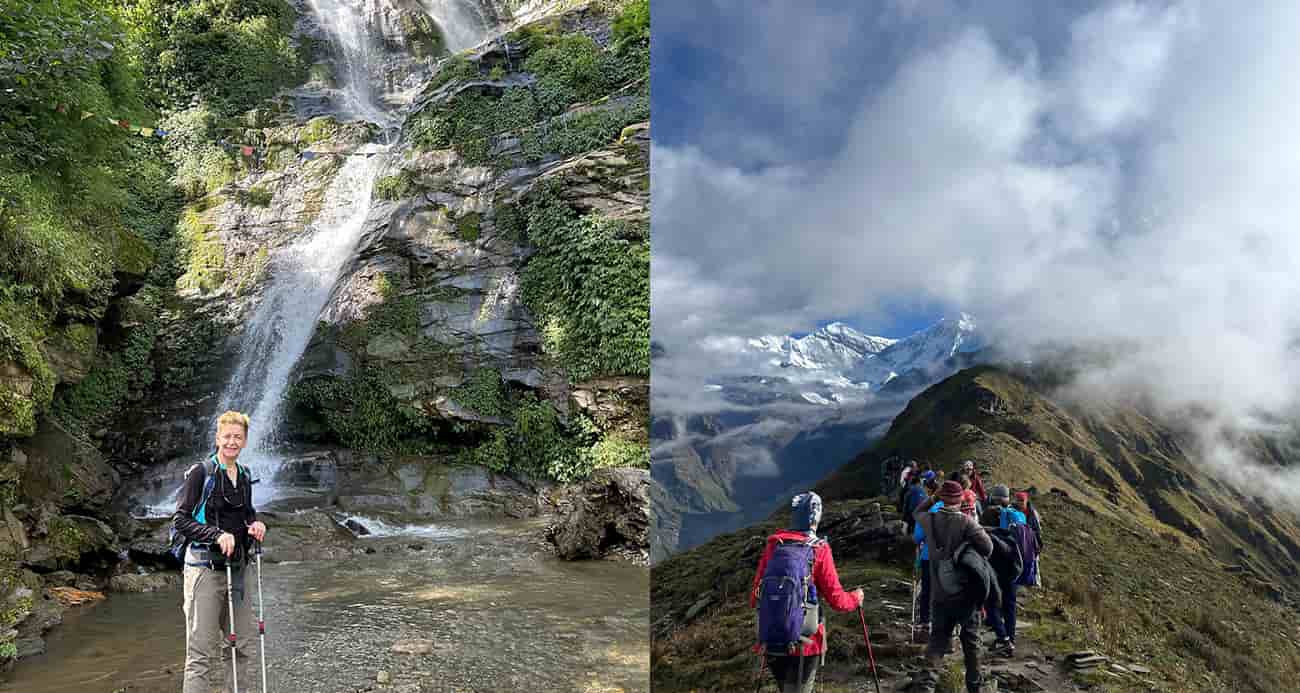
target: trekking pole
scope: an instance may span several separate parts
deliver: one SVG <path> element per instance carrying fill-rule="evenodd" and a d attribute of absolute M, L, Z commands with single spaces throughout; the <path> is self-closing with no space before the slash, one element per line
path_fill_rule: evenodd
<path fill-rule="evenodd" d="M 226 559 L 227 590 L 229 613 L 229 620 L 230 632 L 228 636 L 231 654 L 232 668 L 232 681 L 234 693 L 239 693 L 238 682 L 236 649 L 237 637 L 235 628 L 236 618 L 233 603 L 233 587 L 231 563 L 231 556 Z"/>
<path fill-rule="evenodd" d="M 918 626 L 917 621 L 917 613 L 919 600 L 918 596 L 919 568 L 920 561 L 919 556 L 920 548 L 918 544 L 915 550 L 913 565 L 913 569 L 911 601 L 912 612 L 910 626 L 910 642 L 914 643 L 916 639 Z"/>
<path fill-rule="evenodd" d="M 878 693 L 881 691 L 873 652 L 869 638 L 869 633 L 865 618 L 865 614 L 861 605 L 858 609 L 863 627 L 864 637 L 864 641 L 868 651 L 870 664 L 876 691 Z"/>
<path fill-rule="evenodd" d="M 255 545 L 255 551 L 257 571 L 258 605 L 258 626 L 262 683 L 261 693 L 266 693 L 268 689 L 267 680 L 267 670 L 265 650 L 265 636 L 264 613 L 262 594 L 262 577 L 261 568 L 262 544 L 259 540 Z"/>

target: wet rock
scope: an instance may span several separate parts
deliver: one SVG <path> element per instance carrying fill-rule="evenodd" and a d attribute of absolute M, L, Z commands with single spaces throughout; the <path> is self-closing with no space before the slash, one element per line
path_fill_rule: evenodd
<path fill-rule="evenodd" d="M 93 517 L 74 515 L 52 517 L 46 520 L 44 534 L 35 538 L 31 549 L 22 559 L 22 564 L 40 572 L 50 572 L 71 567 L 86 570 L 106 567 L 116 564 L 119 554 L 116 535 L 106 523 Z"/>
<path fill-rule="evenodd" d="M 355 534 L 359 536 L 365 536 L 371 533 L 369 529 L 355 519 L 350 518 L 345 521 L 345 526 Z"/>
<path fill-rule="evenodd" d="M 648 561 L 649 503 L 649 470 L 629 468 L 598 469 L 587 481 L 561 491 L 558 503 L 560 519 L 548 529 L 547 538 L 555 546 L 559 557 L 567 559 L 602 558 L 617 546 L 638 552 L 640 564 Z"/>
<path fill-rule="evenodd" d="M 138 593 L 158 591 L 174 588 L 180 584 L 181 578 L 179 573 L 160 573 L 147 574 L 127 574 L 112 576 L 109 587 L 111 591 Z"/>
<path fill-rule="evenodd" d="M 74 508 L 96 513 L 106 508 L 120 483 L 120 475 L 91 443 L 72 434 L 49 417 L 43 419 L 35 436 L 22 442 L 21 449 L 26 458 L 20 486 L 23 499 L 34 505 L 49 504 L 59 510 Z"/>
<path fill-rule="evenodd" d="M 78 580 L 78 576 L 71 571 L 65 570 L 60 570 L 46 574 L 43 578 L 46 585 L 53 587 L 57 586 L 66 587 L 74 586 Z"/>

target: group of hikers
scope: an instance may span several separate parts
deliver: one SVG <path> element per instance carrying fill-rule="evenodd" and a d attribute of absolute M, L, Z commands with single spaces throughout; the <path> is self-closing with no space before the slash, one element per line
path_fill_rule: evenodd
<path fill-rule="evenodd" d="M 984 688 L 979 656 L 981 616 L 996 637 L 992 653 L 1007 658 L 1015 655 L 1017 593 L 1021 586 L 1042 586 L 1038 560 L 1042 545 L 1041 520 L 1026 491 L 1014 493 L 1001 483 L 987 490 L 973 460 L 965 460 L 959 469 L 948 474 L 911 461 L 899 472 L 897 504 L 916 549 L 913 585 L 913 637 L 924 637 L 927 665 L 914 680 L 912 690 L 934 693 L 944 656 L 953 650 L 953 633 L 959 629 L 968 693 L 977 693 Z M 810 692 L 827 647 L 822 603 L 837 611 L 861 610 L 865 596 L 862 589 L 843 590 L 827 540 L 816 533 L 823 506 L 819 495 L 807 491 L 792 498 L 790 527 L 769 536 L 751 587 L 750 606 L 758 610 L 758 651 L 782 693 Z M 873 676 L 877 676 L 864 618 L 863 625 Z"/>

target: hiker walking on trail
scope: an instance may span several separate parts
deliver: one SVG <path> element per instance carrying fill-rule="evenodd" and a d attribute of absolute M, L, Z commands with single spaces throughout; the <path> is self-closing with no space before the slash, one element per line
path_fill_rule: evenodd
<path fill-rule="evenodd" d="M 974 461 L 968 459 L 963 462 L 962 471 L 969 476 L 971 485 L 970 487 L 979 502 L 983 503 L 988 499 L 983 481 L 975 465 Z"/>
<path fill-rule="evenodd" d="M 1032 531 L 1035 539 L 1035 549 L 1031 566 L 1026 566 L 1029 573 L 1029 581 L 1025 583 L 1037 587 L 1042 587 L 1042 580 L 1039 560 L 1043 546 L 1041 526 L 1041 519 L 1035 507 L 1031 504 L 1028 492 L 1017 492 L 1013 500 L 1013 507 L 1019 510 L 1024 515 L 1026 523 Z"/>
<path fill-rule="evenodd" d="M 842 588 L 828 542 L 815 534 L 822 512 L 821 498 L 815 493 L 807 491 L 792 498 L 791 527 L 769 536 L 754 579 L 750 595 L 750 607 L 758 609 L 759 633 L 758 647 L 782 693 L 806 693 L 812 690 L 815 675 L 826 648 L 825 624 L 820 608 L 824 604 L 838 611 L 853 611 L 862 605 L 865 596 L 861 588 L 848 593 Z"/>
<path fill-rule="evenodd" d="M 992 487 L 989 495 L 988 504 L 979 517 L 981 526 L 992 528 L 1001 526 L 1001 519 L 1002 511 L 1010 505 L 1010 489 L 1005 485 L 1000 484 Z"/>
<path fill-rule="evenodd" d="M 245 587 L 245 581 L 249 539 L 263 541 L 267 529 L 257 518 L 252 501 L 252 480 L 248 470 L 235 462 L 246 443 L 249 421 L 245 414 L 229 411 L 219 416 L 216 437 L 217 450 L 205 460 L 192 466 L 186 473 L 173 521 L 178 540 L 184 544 L 183 602 L 186 630 L 186 652 L 183 693 L 209 693 L 211 684 L 221 680 L 210 675 L 224 665 L 229 672 L 229 647 L 223 644 L 226 632 L 243 633 L 245 637 L 236 639 L 237 658 L 241 660 L 240 672 L 246 668 L 253 638 L 252 596 Z M 234 622 L 232 630 L 229 610 L 233 610 Z"/>
<path fill-rule="evenodd" d="M 918 616 L 916 625 L 920 627 L 922 634 L 928 637 L 931 621 L 931 578 L 929 548 L 924 529 L 915 519 L 915 513 L 922 506 L 918 506 L 913 512 L 912 521 L 914 525 L 912 533 L 913 541 L 919 548 L 920 593 L 918 607 Z M 937 490 L 935 495 L 922 501 L 921 505 L 928 506 L 931 513 L 940 511 L 945 505 L 944 501 L 938 499 Z"/>
<path fill-rule="evenodd" d="M 981 503 L 972 489 L 970 475 L 963 470 L 959 470 L 952 473 L 949 478 L 951 481 L 955 481 L 962 485 L 963 491 L 961 501 L 958 505 L 960 511 L 968 516 L 973 520 L 978 520 L 982 508 Z"/>
<path fill-rule="evenodd" d="M 961 627 L 960 637 L 965 663 L 965 680 L 968 693 L 979 693 L 982 687 L 982 677 L 979 665 L 979 638 L 977 618 L 980 606 L 988 600 L 990 591 L 997 591 L 996 578 L 986 560 L 993 551 L 993 543 L 986 531 L 959 509 L 965 490 L 957 481 L 948 481 L 940 488 L 939 499 L 945 504 L 938 512 L 931 512 L 932 502 L 923 503 L 916 513 L 917 528 L 926 536 L 930 557 L 931 605 L 933 625 L 929 637 L 926 654 L 928 667 L 917 679 L 927 693 L 933 693 L 937 685 L 940 667 L 955 628 Z M 958 585 L 955 580 L 959 575 L 966 576 Z"/>
<path fill-rule="evenodd" d="M 919 473 L 913 475 L 909 481 L 910 482 L 904 494 L 900 509 L 906 525 L 908 534 L 913 533 L 915 522 L 913 514 L 920 504 L 926 500 L 928 496 L 922 484 L 922 478 Z"/>

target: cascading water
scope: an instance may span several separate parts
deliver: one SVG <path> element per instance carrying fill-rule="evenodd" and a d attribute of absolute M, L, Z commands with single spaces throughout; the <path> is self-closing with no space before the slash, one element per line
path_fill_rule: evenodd
<path fill-rule="evenodd" d="M 217 413 L 230 409 L 247 412 L 253 421 L 242 460 L 265 484 L 257 493 L 259 504 L 277 497 L 273 479 L 282 461 L 275 449 L 282 405 L 294 366 L 304 352 L 342 270 L 356 248 L 366 224 L 374 182 L 387 159 L 386 149 L 372 145 L 371 156 L 360 156 L 365 149 L 349 155 L 327 191 L 320 218 L 299 242 L 278 251 L 272 262 L 269 282 L 259 305 L 246 325 L 240 348 L 240 360 L 222 396 Z M 386 59 L 383 43 L 371 34 L 381 23 L 373 21 L 383 0 L 309 0 L 313 11 L 336 45 L 344 95 L 338 116 L 363 119 L 381 126 L 386 136 L 400 124 L 399 115 L 384 107 L 372 87 L 381 60 Z M 453 50 L 477 44 L 489 30 L 476 0 L 429 0 L 423 9 L 438 23 Z"/>
<path fill-rule="evenodd" d="M 268 483 L 280 462 L 273 452 L 283 396 L 288 386 L 290 373 L 309 343 L 318 316 L 325 305 L 345 263 L 350 258 L 360 238 L 369 210 L 374 179 L 382 166 L 383 156 L 349 156 L 329 187 L 320 219 L 302 240 L 280 251 L 272 263 L 272 280 L 254 314 L 247 323 L 241 345 L 241 359 L 221 399 L 220 410 L 235 409 L 249 413 L 253 422 L 241 461 Z M 259 489 L 259 502 L 264 502 L 274 495 L 273 488 Z"/>
<path fill-rule="evenodd" d="M 343 103 L 337 114 L 341 117 L 354 117 L 385 126 L 393 124 L 394 116 L 379 105 L 373 87 L 374 82 L 372 69 L 383 55 L 370 33 L 367 20 L 375 12 L 375 0 L 364 0 L 360 2 L 348 2 L 344 0 L 310 0 L 311 7 L 338 50 L 340 59 L 335 66 L 341 70 Z"/>
<path fill-rule="evenodd" d="M 483 13 L 481 4 L 476 0 L 419 0 L 424 11 L 440 25 L 447 49 L 454 53 L 476 46 L 486 39 L 490 31 L 489 24 Z"/>

